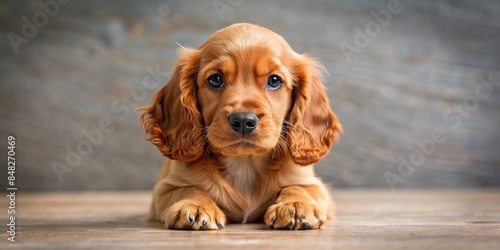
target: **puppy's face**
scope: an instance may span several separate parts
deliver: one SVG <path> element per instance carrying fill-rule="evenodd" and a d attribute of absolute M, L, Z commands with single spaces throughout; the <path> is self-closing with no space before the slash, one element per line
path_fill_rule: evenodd
<path fill-rule="evenodd" d="M 213 151 L 228 156 L 265 154 L 276 147 L 282 136 L 283 124 L 290 109 L 292 98 L 293 81 L 288 63 L 291 56 L 289 47 L 281 37 L 262 29 L 260 34 L 252 30 L 238 30 L 237 32 L 224 30 L 211 36 L 201 48 L 201 55 L 200 66 L 197 78 L 197 95 L 200 108 L 206 128 L 206 136 Z"/>
<path fill-rule="evenodd" d="M 145 112 L 141 117 L 141 122 L 152 143 L 168 158 L 188 162 L 204 159 L 209 156 L 222 155 L 229 156 L 270 154 L 273 161 L 290 158 L 299 165 L 307 165 L 317 162 L 330 150 L 337 132 L 343 129 L 331 109 L 322 83 L 318 64 L 307 56 L 295 53 L 283 38 L 270 30 L 252 24 L 235 24 L 218 31 L 197 49 L 182 49 L 170 81 L 154 95 L 153 105 L 140 109 Z"/>

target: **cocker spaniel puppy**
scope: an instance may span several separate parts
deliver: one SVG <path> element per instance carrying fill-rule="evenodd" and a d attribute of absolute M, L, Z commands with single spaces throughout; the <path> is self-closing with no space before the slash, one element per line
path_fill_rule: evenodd
<path fill-rule="evenodd" d="M 154 95 L 152 106 L 142 108 L 141 124 L 152 142 L 166 158 L 160 178 L 155 187 L 149 218 L 164 222 L 166 227 L 173 229 L 221 229 L 228 223 L 265 222 L 271 229 L 316 229 L 321 227 L 327 219 L 332 217 L 332 201 L 325 185 L 315 176 L 312 165 L 327 154 L 342 127 L 331 109 L 321 81 L 320 65 L 308 56 L 295 53 L 281 36 L 265 28 L 250 24 L 235 24 L 216 32 L 197 49 L 182 48 L 170 81 Z"/>

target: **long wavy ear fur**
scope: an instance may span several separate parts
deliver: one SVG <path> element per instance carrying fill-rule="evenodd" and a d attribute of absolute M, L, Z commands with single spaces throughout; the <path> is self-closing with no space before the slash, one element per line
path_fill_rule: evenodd
<path fill-rule="evenodd" d="M 140 118 L 140 122 L 144 130 L 149 136 L 148 140 L 158 147 L 162 154 L 171 159 L 187 162 L 196 160 L 203 156 L 205 149 L 202 128 L 202 116 L 198 109 L 196 89 L 196 81 L 199 64 L 199 52 L 195 50 L 182 48 L 172 76 L 169 82 L 153 96 L 153 102 L 151 106 L 137 109 L 144 112 Z"/>
<path fill-rule="evenodd" d="M 293 73 L 295 80 L 293 94 L 293 106 L 289 115 L 288 138 L 292 160 L 296 163 L 304 166 L 312 164 L 318 161 L 329 152 L 338 133 L 343 131 L 338 119 L 329 106 L 329 102 L 323 85 L 321 81 L 320 65 L 309 57 L 304 55 L 298 55 L 297 61 L 293 69 Z"/>

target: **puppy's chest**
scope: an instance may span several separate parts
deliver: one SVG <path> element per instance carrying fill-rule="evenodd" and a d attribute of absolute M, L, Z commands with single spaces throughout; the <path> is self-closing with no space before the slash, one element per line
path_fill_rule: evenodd
<path fill-rule="evenodd" d="M 263 167 L 260 162 L 256 161 L 252 161 L 249 157 L 232 157 L 227 159 L 224 163 L 224 170 L 226 174 L 226 178 L 233 188 L 237 190 L 246 198 L 252 198 L 255 194 L 256 196 L 255 189 L 258 189 L 259 182 L 261 181 L 263 177 L 260 170 Z"/>
<path fill-rule="evenodd" d="M 265 210 L 267 205 L 275 192 L 273 187 L 272 178 L 269 178 L 269 172 L 265 170 L 266 166 L 265 163 L 248 157 L 233 157 L 228 159 L 224 162 L 225 182 L 231 186 L 229 189 L 231 189 L 235 192 L 230 200 L 237 205 L 232 207 L 237 209 L 230 211 L 228 219 L 235 222 L 240 222 L 244 223 L 249 222 L 254 222 L 260 218 Z M 228 208 L 232 206 L 224 206 Z"/>

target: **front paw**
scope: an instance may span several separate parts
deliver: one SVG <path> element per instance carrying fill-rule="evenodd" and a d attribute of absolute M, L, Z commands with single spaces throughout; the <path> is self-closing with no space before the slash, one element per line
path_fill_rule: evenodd
<path fill-rule="evenodd" d="M 310 203 L 297 201 L 295 202 L 280 202 L 269 207 L 264 217 L 265 223 L 272 229 L 297 230 L 301 230 L 318 229 L 324 224 L 327 218 L 326 214 L 322 212 L 316 205 Z"/>
<path fill-rule="evenodd" d="M 176 203 L 166 210 L 165 221 L 165 227 L 172 229 L 199 230 L 211 230 L 222 229 L 226 222 L 225 214 L 220 210 L 215 203 L 207 204 L 189 200 L 184 200 Z"/>

